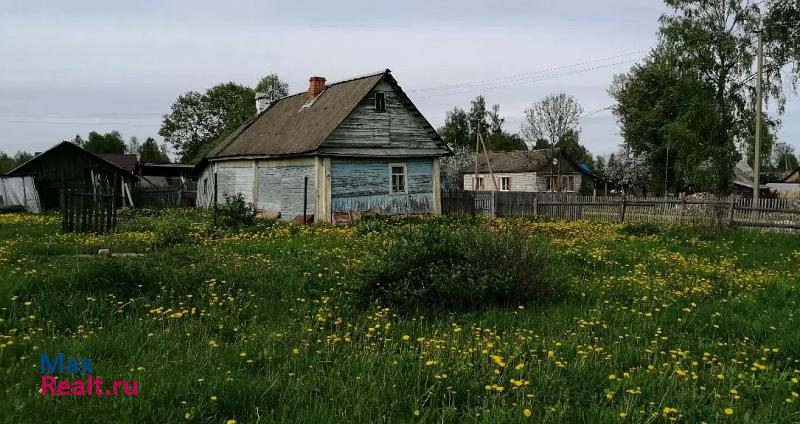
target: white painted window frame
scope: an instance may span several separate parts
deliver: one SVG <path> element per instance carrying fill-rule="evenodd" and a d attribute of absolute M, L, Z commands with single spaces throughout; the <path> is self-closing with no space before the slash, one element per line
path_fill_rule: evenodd
<path fill-rule="evenodd" d="M 389 191 L 390 195 L 401 195 L 408 194 L 408 178 L 407 163 L 390 163 L 388 167 L 389 177 Z M 392 170 L 396 167 L 402 167 L 403 171 L 403 191 L 395 191 L 393 185 L 393 176 L 395 175 Z"/>
<path fill-rule="evenodd" d="M 499 177 L 500 181 L 500 191 L 507 192 L 511 191 L 510 190 L 511 182 L 511 177 L 509 176 L 501 176 Z M 505 188 L 504 189 L 503 184 L 504 180 L 508 182 Z"/>

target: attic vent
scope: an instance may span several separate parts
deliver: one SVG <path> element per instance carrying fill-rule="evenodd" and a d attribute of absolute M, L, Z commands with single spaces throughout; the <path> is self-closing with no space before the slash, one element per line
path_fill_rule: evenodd
<path fill-rule="evenodd" d="M 385 93 L 380 92 L 376 92 L 375 95 L 375 107 L 376 111 L 381 112 L 385 112 L 386 108 Z"/>

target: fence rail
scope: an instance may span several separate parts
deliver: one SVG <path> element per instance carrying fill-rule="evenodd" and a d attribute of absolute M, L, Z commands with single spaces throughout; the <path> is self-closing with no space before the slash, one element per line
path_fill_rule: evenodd
<path fill-rule="evenodd" d="M 727 227 L 733 226 L 790 231 L 800 230 L 800 201 L 793 199 L 763 199 L 755 206 L 752 198 L 721 197 L 709 198 L 663 197 L 599 197 L 560 193 L 507 192 L 483 191 L 446 191 L 442 191 L 442 213 L 448 215 L 482 215 L 515 217 L 540 215 L 562 220 L 584 220 L 620 223 L 646 223 Z"/>

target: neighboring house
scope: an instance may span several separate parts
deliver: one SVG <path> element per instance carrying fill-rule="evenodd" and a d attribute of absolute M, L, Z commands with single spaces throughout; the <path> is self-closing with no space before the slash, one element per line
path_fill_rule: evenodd
<path fill-rule="evenodd" d="M 800 168 L 798 168 L 788 174 L 778 183 L 768 183 L 767 186 L 773 191 L 777 192 L 778 195 L 782 197 L 795 197 L 800 198 Z"/>
<path fill-rule="evenodd" d="M 74 188 L 85 189 L 89 187 L 100 187 L 110 190 L 115 178 L 118 182 L 117 192 L 125 198 L 130 199 L 130 193 L 131 185 L 136 179 L 130 166 L 130 158 L 123 158 L 127 155 L 113 155 L 108 157 L 120 163 L 115 163 L 84 149 L 80 146 L 70 141 L 64 141 L 39 154 L 6 174 L 12 176 L 34 175 L 42 209 L 54 209 L 60 207 L 60 192 L 62 188 Z"/>
<path fill-rule="evenodd" d="M 744 197 L 752 197 L 753 193 L 754 177 L 754 172 L 744 158 L 735 165 L 734 169 L 733 180 L 732 178 L 733 191 L 736 195 Z M 769 187 L 764 184 L 760 184 L 760 192 L 764 195 L 769 195 Z"/>
<path fill-rule="evenodd" d="M 197 206 L 206 207 L 222 202 L 224 194 L 240 193 L 260 210 L 289 220 L 302 215 L 304 208 L 318 222 L 329 222 L 344 215 L 371 210 L 383 214 L 440 214 L 439 157 L 450 154 L 442 139 L 405 94 L 388 70 L 327 85 L 324 78 L 312 76 L 308 92 L 288 96 L 267 105 L 265 95 L 257 94 L 257 113 L 210 152 L 198 165 L 200 172 L 197 194 Z"/>
<path fill-rule="evenodd" d="M 474 191 L 477 184 L 477 190 L 495 191 L 540 192 L 556 191 L 565 192 L 579 192 L 583 177 L 592 177 L 590 173 L 585 172 L 582 168 L 558 153 L 558 149 L 553 153 L 548 149 L 541 150 L 497 152 L 488 152 L 488 164 L 483 154 L 478 157 L 478 172 L 476 181 L 474 168 L 469 167 L 464 175 L 464 189 Z M 492 181 L 491 174 L 493 174 L 496 181 Z"/>

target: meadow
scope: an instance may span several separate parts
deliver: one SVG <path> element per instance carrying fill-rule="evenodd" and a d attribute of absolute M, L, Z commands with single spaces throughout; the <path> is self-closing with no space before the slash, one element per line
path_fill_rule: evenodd
<path fill-rule="evenodd" d="M 115 235 L 61 234 L 58 215 L 0 214 L 0 414 L 3 422 L 186 422 L 191 423 L 316 422 L 720 422 L 787 423 L 800 421 L 800 235 L 738 231 L 707 233 L 686 228 L 662 227 L 641 232 L 615 224 L 508 219 L 388 219 L 337 227 L 264 222 L 237 231 L 211 228 L 209 215 L 201 210 L 122 212 Z M 565 284 L 557 296 L 513 304 L 461 309 L 428 306 L 395 308 L 364 299 L 363 269 L 381 258 L 398 229 L 423 225 L 486 230 L 509 228 L 550 241 L 556 273 Z M 39 395 L 42 353 L 94 360 L 94 373 L 105 379 L 138 380 L 138 396 L 47 396 Z M 93 255 L 101 248 L 110 248 L 114 257 Z"/>

